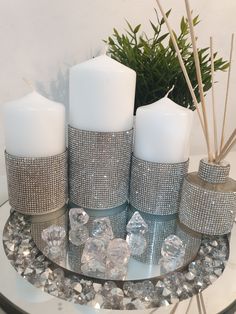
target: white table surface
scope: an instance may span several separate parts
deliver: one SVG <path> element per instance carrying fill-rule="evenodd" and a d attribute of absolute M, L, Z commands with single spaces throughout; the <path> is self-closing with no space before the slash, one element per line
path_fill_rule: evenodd
<path fill-rule="evenodd" d="M 5 254 L 2 241 L 2 235 L 5 224 L 9 216 L 10 206 L 8 202 L 0 207 L 0 269 L 0 293 L 19 308 L 28 313 L 33 314 L 42 314 L 43 312 L 52 314 L 56 313 L 67 314 L 93 314 L 97 313 L 102 314 L 120 313 L 126 314 L 130 313 L 139 314 L 143 313 L 154 314 L 165 314 L 169 313 L 182 314 L 186 313 L 193 314 L 197 314 L 202 313 L 199 308 L 198 303 L 198 296 L 194 296 L 193 298 L 180 302 L 176 305 L 171 305 L 167 307 L 162 307 L 157 309 L 126 311 L 102 310 L 90 308 L 92 307 L 78 305 L 58 299 L 43 292 L 33 286 L 21 277 L 10 264 Z M 202 295 L 207 314 L 216 314 L 228 307 L 236 298 L 236 225 L 231 232 L 230 249 L 230 254 L 228 262 L 224 272 L 221 277 L 216 280 L 213 284 L 203 291 Z M 228 160 L 231 164 L 231 177 L 236 179 L 236 152 L 230 154 Z M 195 156 L 190 159 L 190 171 L 197 170 L 200 156 Z M 1 195 L 0 203 L 6 200 L 6 187 L 2 186 L 7 183 L 3 177 L 0 185 Z"/>

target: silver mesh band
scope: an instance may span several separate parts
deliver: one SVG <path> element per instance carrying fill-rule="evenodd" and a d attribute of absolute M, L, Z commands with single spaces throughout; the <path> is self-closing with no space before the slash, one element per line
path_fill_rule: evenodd
<path fill-rule="evenodd" d="M 188 228 L 182 228 L 182 225 L 178 223 L 177 219 L 177 215 L 173 215 L 161 216 L 144 213 L 140 211 L 138 211 L 147 224 L 148 226 L 148 231 L 145 236 L 147 242 L 147 246 L 144 253 L 139 256 L 134 256 L 135 259 L 147 264 L 158 264 L 159 260 L 161 256 L 161 248 L 164 241 L 168 236 L 172 234 L 176 234 L 183 242 L 186 246 L 186 251 L 184 259 L 184 264 L 189 263 L 196 255 L 200 246 L 201 241 L 201 237 L 200 235 L 190 231 Z M 132 214 L 136 211 L 134 208 L 131 208 L 128 215 L 131 219 Z"/>
<path fill-rule="evenodd" d="M 137 158 L 133 155 L 132 159 L 131 174 L 130 197 L 130 202 L 132 206 L 144 212 L 160 215 L 167 215 L 177 213 L 179 206 L 181 190 L 184 177 L 187 173 L 188 169 L 189 161 L 178 163 L 157 163 L 145 161 Z"/>
<path fill-rule="evenodd" d="M 8 184 L 9 202 L 13 209 L 24 214 L 33 215 L 39 215 L 55 211 L 64 206 L 67 200 L 67 150 L 61 154 L 47 157 L 40 157 L 36 158 L 30 157 L 20 157 L 11 155 L 5 152 L 6 167 L 7 173 Z"/>
<path fill-rule="evenodd" d="M 132 130 L 120 132 L 94 132 L 77 129 L 69 126 L 69 175 L 70 201 L 82 207 L 94 209 L 102 209 L 113 208 L 125 203 L 128 197 L 129 179 L 132 145 L 132 138 L 133 132 Z"/>
<path fill-rule="evenodd" d="M 179 217 L 181 222 L 193 230 L 204 234 L 213 235 L 220 235 L 229 233 L 231 230 L 233 225 L 236 209 L 236 196 L 235 192 L 223 192 L 210 190 L 195 184 L 191 183 L 190 174 L 184 180 L 182 196 L 179 212 Z"/>
<path fill-rule="evenodd" d="M 223 161 L 221 164 L 217 164 L 209 163 L 206 159 L 202 159 L 199 165 L 198 176 L 205 181 L 209 182 L 210 183 L 225 183 L 227 180 L 229 175 L 230 169 L 230 164 L 227 163 Z"/>

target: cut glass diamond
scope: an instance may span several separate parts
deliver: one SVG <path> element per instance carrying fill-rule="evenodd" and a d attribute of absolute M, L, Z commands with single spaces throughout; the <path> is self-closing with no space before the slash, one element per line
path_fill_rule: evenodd
<path fill-rule="evenodd" d="M 51 226 L 47 228 L 42 231 L 42 239 L 46 242 L 49 247 L 61 246 L 63 244 L 66 234 L 65 230 L 63 227 L 55 225 L 51 225 Z"/>
<path fill-rule="evenodd" d="M 126 240 L 129 246 L 131 253 L 131 255 L 138 256 L 142 254 L 144 252 L 147 245 L 147 242 L 143 234 L 133 233 L 129 233 L 126 238 Z"/>
<path fill-rule="evenodd" d="M 76 228 L 86 224 L 88 222 L 89 218 L 88 214 L 81 208 L 71 208 L 69 212 L 69 216 L 71 229 L 76 229 Z"/>
<path fill-rule="evenodd" d="M 99 218 L 94 220 L 93 222 L 92 231 L 92 235 L 95 237 L 100 238 L 113 239 L 114 236 L 113 233 L 110 221 L 111 220 L 107 217 L 102 217 L 104 218 Z"/>
<path fill-rule="evenodd" d="M 131 218 L 128 223 L 126 229 L 128 233 L 139 233 L 143 234 L 148 231 L 148 226 L 144 220 L 141 216 L 138 211 L 136 211 Z"/>

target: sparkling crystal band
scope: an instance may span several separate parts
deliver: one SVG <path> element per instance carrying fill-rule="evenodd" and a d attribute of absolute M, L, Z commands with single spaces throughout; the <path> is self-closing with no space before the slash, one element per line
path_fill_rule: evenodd
<path fill-rule="evenodd" d="M 134 258 L 144 263 L 157 265 L 161 256 L 161 249 L 163 242 L 168 236 L 172 234 L 176 234 L 183 242 L 186 246 L 186 251 L 184 259 L 186 264 L 190 262 L 196 255 L 198 251 L 201 241 L 201 236 L 198 234 L 192 232 L 186 228 L 182 228 L 182 226 L 177 220 L 177 214 L 171 215 L 162 216 L 150 214 L 139 211 L 140 214 L 147 224 L 148 226 L 148 231 L 146 235 L 147 246 L 144 253 L 139 256 L 135 256 Z M 128 213 L 129 218 L 137 210 L 131 207 Z"/>
<path fill-rule="evenodd" d="M 129 178 L 132 147 L 132 140 L 133 130 L 118 132 L 96 132 L 77 129 L 69 126 L 69 175 L 70 201 L 82 207 L 94 209 L 104 209 L 116 207 L 126 202 L 128 198 Z"/>
<path fill-rule="evenodd" d="M 167 215 L 177 213 L 179 206 L 181 190 L 184 177 L 187 173 L 188 169 L 189 161 L 177 163 L 157 163 L 145 161 L 137 158 L 133 155 L 132 159 L 131 174 L 130 197 L 130 204 L 143 212 L 160 215 Z"/>
<path fill-rule="evenodd" d="M 227 163 L 223 161 L 222 162 L 221 164 L 216 164 L 210 163 L 206 160 L 208 159 L 202 159 L 199 165 L 198 176 L 205 181 L 209 182 L 210 183 L 225 183 L 227 180 L 229 175 L 230 169 L 230 164 Z"/>
<path fill-rule="evenodd" d="M 33 215 L 40 215 L 55 211 L 64 206 L 67 200 L 67 150 L 61 154 L 47 157 L 20 157 L 11 155 L 5 152 L 6 167 L 7 173 L 9 198 L 9 202 L 13 209 L 24 214 Z"/>
<path fill-rule="evenodd" d="M 192 183 L 192 174 L 188 174 L 184 181 L 183 189 L 179 212 L 179 217 L 181 222 L 193 230 L 204 234 L 213 235 L 221 235 L 229 233 L 231 230 L 233 225 L 236 209 L 236 195 L 234 191 L 225 192 L 215 191 L 207 189 L 199 185 Z"/>

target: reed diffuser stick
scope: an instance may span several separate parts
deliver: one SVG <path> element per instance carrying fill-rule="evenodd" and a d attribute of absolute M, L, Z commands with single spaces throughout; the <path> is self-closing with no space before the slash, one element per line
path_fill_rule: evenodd
<path fill-rule="evenodd" d="M 234 139 L 236 136 L 236 128 L 235 128 L 231 135 L 229 137 L 222 149 L 218 157 L 217 159 L 216 157 L 216 162 L 218 162 L 221 158 L 221 157 L 225 152 L 227 150 L 231 143 Z"/>
<path fill-rule="evenodd" d="M 224 112 L 222 127 L 221 139 L 220 148 L 220 152 L 222 149 L 224 144 L 225 136 L 225 126 L 226 122 L 227 108 L 229 92 L 230 78 L 231 74 L 232 58 L 233 50 L 234 38 L 234 34 L 232 34 L 231 39 L 230 55 L 229 66 L 227 82 L 226 95 L 225 99 Z"/>
<path fill-rule="evenodd" d="M 196 44 L 196 40 L 194 30 L 191 11 L 188 0 L 185 0 L 185 3 L 188 20 L 190 31 L 191 39 L 193 48 L 194 58 L 195 65 L 199 92 L 201 101 L 203 116 L 204 123 L 206 135 L 207 148 L 208 152 L 208 158 L 211 163 L 213 160 L 211 149 L 208 124 L 206 108 L 205 100 L 203 88 L 201 70 L 200 65 L 198 52 Z"/>
<path fill-rule="evenodd" d="M 218 157 L 220 157 L 218 162 L 219 162 L 227 156 L 230 151 L 231 151 L 233 147 L 236 143 L 236 138 L 234 138 L 234 139 L 229 146 L 225 152 Z"/>
<path fill-rule="evenodd" d="M 215 158 L 217 158 L 218 154 L 218 136 L 217 131 L 216 114 L 215 105 L 215 101 L 214 78 L 214 63 L 213 46 L 213 39 L 214 38 L 210 37 L 210 46 L 211 64 L 211 81 L 212 85 L 211 89 L 212 93 L 212 115 L 214 134 L 214 144 L 215 154 Z"/>
<path fill-rule="evenodd" d="M 187 84 L 192 98 L 195 106 L 196 107 L 200 122 L 204 134 L 205 140 L 206 138 L 206 133 L 205 128 L 197 100 L 195 94 L 190 80 L 185 66 L 177 43 L 171 27 L 168 21 L 168 19 L 161 5 L 159 0 L 156 0 L 158 6 L 161 12 L 166 25 L 169 31 L 171 39 L 177 55 L 179 62 L 185 78 Z"/>

